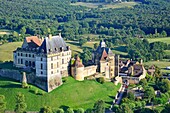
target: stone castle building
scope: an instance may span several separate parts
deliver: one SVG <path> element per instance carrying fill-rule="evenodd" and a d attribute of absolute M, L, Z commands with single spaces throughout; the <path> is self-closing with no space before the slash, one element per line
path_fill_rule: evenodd
<path fill-rule="evenodd" d="M 106 47 L 106 45 L 104 41 L 101 41 L 98 47 L 92 54 L 92 62 L 97 65 L 98 69 L 97 67 L 97 71 L 101 73 L 105 73 L 106 78 L 112 78 L 116 76 L 119 76 L 119 55 L 117 55 L 113 54 L 113 53 L 110 48 Z"/>
<path fill-rule="evenodd" d="M 96 72 L 103 73 L 105 74 L 105 78 L 110 79 L 115 78 L 113 77 L 119 76 L 119 55 L 116 55 L 112 53 L 111 49 L 106 47 L 106 45 L 104 41 L 101 41 L 97 49 L 96 50 L 92 52 L 92 65 L 85 67 L 84 66 L 81 61 L 79 57 L 77 55 L 76 58 L 75 57 L 74 62 L 71 67 L 71 73 L 73 77 L 77 80 L 81 80 L 80 81 L 84 80 L 84 77 L 87 77 L 95 74 Z"/>
<path fill-rule="evenodd" d="M 71 52 L 70 47 L 66 45 L 66 44 L 61 36 L 62 35 L 55 36 L 49 35 L 49 37 L 47 37 L 44 39 L 40 39 L 36 36 L 27 37 L 25 38 L 21 48 L 17 48 L 13 53 L 14 64 L 16 67 L 30 69 L 35 69 L 36 77 L 40 79 L 41 79 L 38 84 L 35 84 L 48 92 L 52 91 L 54 89 L 62 84 L 62 77 L 64 76 L 68 76 L 68 68 L 71 57 Z"/>

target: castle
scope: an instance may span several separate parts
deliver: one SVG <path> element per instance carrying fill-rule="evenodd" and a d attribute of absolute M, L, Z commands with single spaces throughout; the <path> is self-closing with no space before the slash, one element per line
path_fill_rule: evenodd
<path fill-rule="evenodd" d="M 92 52 L 92 65 L 85 67 L 84 66 L 81 61 L 79 57 L 77 55 L 76 58 L 75 57 L 74 62 L 71 67 L 71 74 L 75 79 L 81 81 L 85 79 L 83 78 L 93 75 L 97 73 L 95 72 L 104 73 L 106 79 L 111 79 L 117 76 L 119 76 L 119 55 L 116 55 L 112 53 L 111 49 L 106 47 L 106 45 L 104 41 L 101 41 L 97 49 Z"/>
<path fill-rule="evenodd" d="M 85 67 L 78 56 L 72 61 L 74 61 L 70 69 L 71 51 L 71 50 L 69 46 L 67 46 L 65 42 L 61 36 L 61 34 L 57 35 L 59 36 L 54 36 L 50 35 L 44 39 L 40 39 L 36 36 L 32 36 L 28 37 L 25 38 L 21 48 L 18 48 L 13 52 L 14 66 L 19 67 L 17 68 L 31 69 L 35 70 L 35 77 L 36 75 L 35 82 L 36 80 L 35 85 L 36 85 L 48 92 L 49 92 L 56 88 L 62 84 L 62 77 L 69 76 L 67 75 L 69 74 L 71 69 L 71 74 L 75 79 L 81 81 L 85 79 L 83 78 L 96 74 L 97 72 L 101 73 L 104 73 L 106 79 L 111 79 L 115 77 L 115 76 L 119 76 L 119 56 L 112 53 L 111 49 L 106 47 L 105 41 L 101 41 L 98 47 L 95 51 L 92 52 L 92 58 L 91 63 L 92 65 Z"/>
<path fill-rule="evenodd" d="M 65 42 L 61 36 L 61 34 L 57 35 L 59 36 L 54 36 L 50 35 L 44 39 L 40 39 L 36 36 L 32 36 L 28 37 L 25 38 L 21 48 L 18 48 L 13 52 L 14 66 L 18 67 L 18 68 L 35 69 L 36 76 L 37 78 L 41 78 L 41 81 L 45 81 L 42 83 L 45 85 L 35 84 L 48 92 L 52 91 L 54 89 L 62 84 L 62 77 L 67 76 L 68 76 L 68 68 L 71 57 L 71 51 L 69 46 L 67 46 Z"/>

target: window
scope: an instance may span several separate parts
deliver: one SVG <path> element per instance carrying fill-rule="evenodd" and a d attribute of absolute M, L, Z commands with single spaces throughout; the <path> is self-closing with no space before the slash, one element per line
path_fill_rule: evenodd
<path fill-rule="evenodd" d="M 34 55 L 31 56 L 34 58 Z"/>
<path fill-rule="evenodd" d="M 18 55 L 19 56 L 20 56 L 19 52 Z"/>
<path fill-rule="evenodd" d="M 21 59 L 21 64 L 23 64 L 23 59 Z"/>
<path fill-rule="evenodd" d="M 62 56 L 64 56 L 64 53 L 62 53 Z"/>
<path fill-rule="evenodd" d="M 29 57 L 31 57 L 31 54 L 29 54 Z"/>
<path fill-rule="evenodd" d="M 20 64 L 20 59 L 18 59 L 18 64 Z"/>
<path fill-rule="evenodd" d="M 53 57 L 51 57 L 51 61 L 53 61 Z"/>
<path fill-rule="evenodd" d="M 43 64 L 41 62 L 41 69 L 43 69 Z"/>
<path fill-rule="evenodd" d="M 22 56 L 23 56 L 22 52 L 21 55 Z"/>
<path fill-rule="evenodd" d="M 59 62 L 57 62 L 57 69 L 59 66 Z"/>
<path fill-rule="evenodd" d="M 57 73 L 59 73 L 59 70 L 57 70 Z"/>
<path fill-rule="evenodd" d="M 43 71 L 41 71 L 41 74 L 43 74 Z"/>
<path fill-rule="evenodd" d="M 41 61 L 43 61 L 43 58 L 41 58 Z"/>
<path fill-rule="evenodd" d="M 51 71 L 51 74 L 53 74 L 53 71 Z"/>
<path fill-rule="evenodd" d="M 53 69 L 53 63 L 51 63 L 51 69 Z"/>
<path fill-rule="evenodd" d="M 27 58 L 27 53 L 26 56 Z"/>
<path fill-rule="evenodd" d="M 62 64 L 64 64 L 64 59 L 62 59 Z"/>

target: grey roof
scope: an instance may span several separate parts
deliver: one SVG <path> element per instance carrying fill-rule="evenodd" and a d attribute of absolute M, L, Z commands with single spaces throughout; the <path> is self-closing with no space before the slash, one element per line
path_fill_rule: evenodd
<path fill-rule="evenodd" d="M 64 51 L 67 50 L 67 46 L 65 42 L 61 36 L 53 36 L 50 38 L 46 37 L 43 42 L 41 46 L 39 47 L 39 51 L 37 52 L 41 53 L 39 52 L 44 53 L 46 53 L 47 54 L 51 52 L 57 52 L 61 50 L 59 49 L 63 48 Z"/>

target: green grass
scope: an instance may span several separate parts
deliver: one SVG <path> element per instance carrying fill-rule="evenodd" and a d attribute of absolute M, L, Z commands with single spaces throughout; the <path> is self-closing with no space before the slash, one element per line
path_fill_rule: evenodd
<path fill-rule="evenodd" d="M 111 82 L 107 82 L 103 84 L 101 84 L 95 81 L 88 81 L 88 80 L 80 82 L 75 80 L 71 77 L 66 78 L 66 83 L 65 83 L 61 86 L 53 91 L 49 93 L 45 93 L 45 95 L 35 95 L 32 90 L 32 89 L 36 89 L 41 90 L 33 86 L 32 86 L 31 90 L 29 89 L 22 89 L 20 83 L 7 79 L 3 78 L 0 77 L 0 94 L 5 95 L 7 103 L 7 109 L 12 111 L 15 107 L 15 97 L 18 92 L 20 92 L 25 95 L 26 101 L 28 107 L 27 108 L 28 111 L 37 111 L 42 107 L 46 105 L 50 106 L 53 108 L 64 107 L 68 106 L 74 108 L 74 109 L 81 108 L 87 109 L 88 108 L 92 108 L 95 102 L 100 99 L 104 100 L 106 103 L 106 107 L 110 107 L 110 105 L 112 102 L 113 98 L 120 87 L 120 85 L 116 86 L 112 83 Z"/>
<path fill-rule="evenodd" d="M 138 2 L 129 2 L 115 3 L 111 4 L 103 3 L 89 3 L 81 2 L 77 2 L 75 3 L 71 3 L 71 5 L 76 5 L 83 6 L 89 8 L 97 8 L 97 7 L 102 5 L 103 6 L 102 9 L 106 9 L 110 8 L 114 9 L 119 8 L 131 8 L 136 5 L 140 3 Z"/>
<path fill-rule="evenodd" d="M 159 41 L 162 42 L 169 44 L 170 44 L 170 37 L 165 37 L 167 38 L 148 38 L 148 40 L 150 43 Z"/>
<path fill-rule="evenodd" d="M 22 43 L 23 42 L 14 42 L 12 43 L 8 43 L 1 45 L 0 46 L 0 61 L 13 61 L 13 52 L 17 47 L 21 47 Z"/>
<path fill-rule="evenodd" d="M 161 71 L 164 72 L 170 73 L 170 70 L 166 70 L 166 67 L 169 66 L 170 66 L 170 62 L 168 61 L 151 61 L 143 63 L 150 66 L 153 65 L 155 65 L 159 67 L 160 69 L 161 67 Z"/>

